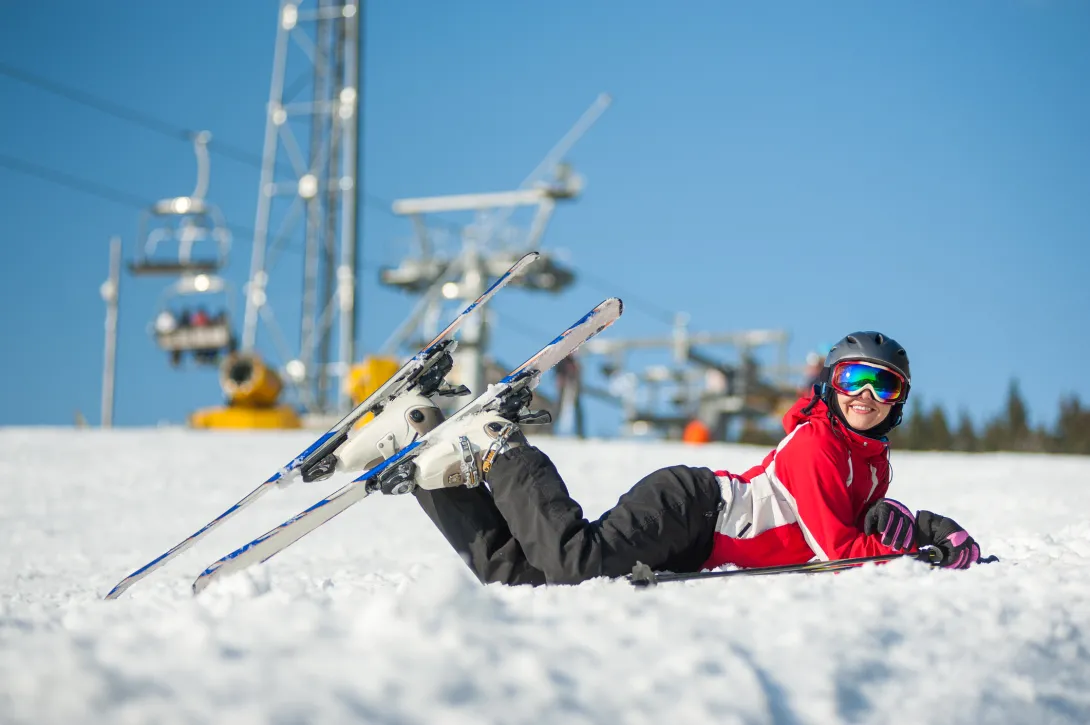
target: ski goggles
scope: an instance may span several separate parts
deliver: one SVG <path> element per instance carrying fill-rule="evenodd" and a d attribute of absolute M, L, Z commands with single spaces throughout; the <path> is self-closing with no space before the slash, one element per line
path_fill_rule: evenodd
<path fill-rule="evenodd" d="M 909 385 L 904 376 L 894 370 L 872 363 L 856 360 L 839 361 L 833 366 L 830 377 L 830 385 L 839 393 L 850 396 L 857 396 L 866 388 L 870 389 L 874 398 L 880 402 L 890 404 L 904 401 L 908 396 Z"/>

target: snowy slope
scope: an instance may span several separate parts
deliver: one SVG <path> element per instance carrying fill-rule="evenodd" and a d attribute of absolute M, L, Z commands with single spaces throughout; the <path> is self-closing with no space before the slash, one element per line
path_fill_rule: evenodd
<path fill-rule="evenodd" d="M 260 723 L 359 722 L 396 724 L 567 723 L 1074 723 L 1090 723 L 1090 461 L 1082 458 L 894 453 L 894 494 L 911 506 L 930 508 L 960 520 L 1001 563 L 962 572 L 933 572 L 907 561 L 838 575 L 772 577 L 669 585 L 638 592 L 622 582 L 594 581 L 581 586 L 532 589 L 479 586 L 409 497 L 370 498 L 268 563 L 191 598 L 188 584 L 206 564 L 337 487 L 335 480 L 275 493 L 113 603 L 100 600 L 110 587 L 242 496 L 308 442 L 307 433 L 213 434 L 174 430 L 100 431 L 0 429 L 0 723 Z M 657 467 L 682 462 L 741 471 L 758 461 L 764 449 L 613 442 L 590 444 L 542 439 L 589 515 L 596 516 L 635 480 Z"/>

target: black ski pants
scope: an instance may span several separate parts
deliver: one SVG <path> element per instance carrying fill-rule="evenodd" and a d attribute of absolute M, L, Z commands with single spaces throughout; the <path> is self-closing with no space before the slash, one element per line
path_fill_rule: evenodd
<path fill-rule="evenodd" d="M 495 463 L 488 477 L 488 486 L 447 488 L 431 491 L 417 489 L 413 493 L 428 516 L 483 583 L 526 584 L 576 584 L 595 577 L 619 577 L 629 573 L 637 560 L 658 571 L 697 572 L 710 555 L 714 530 L 723 499 L 718 482 L 711 469 L 674 466 L 657 470 L 636 483 L 612 508 L 595 521 L 586 520 L 578 503 L 569 496 L 566 486 L 550 459 L 541 450 L 525 445 L 503 454 Z"/>

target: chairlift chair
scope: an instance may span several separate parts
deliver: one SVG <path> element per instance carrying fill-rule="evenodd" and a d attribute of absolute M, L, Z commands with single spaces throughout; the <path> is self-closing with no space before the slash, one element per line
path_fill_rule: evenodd
<path fill-rule="evenodd" d="M 159 201 L 145 212 L 141 219 L 140 230 L 141 246 L 137 257 L 130 265 L 131 273 L 139 275 L 208 275 L 219 271 L 226 265 L 231 237 L 224 218 L 218 207 L 201 199 L 192 197 L 177 197 Z M 165 253 L 163 247 L 176 244 L 176 249 Z M 205 251 L 194 256 L 196 246 Z"/>
<path fill-rule="evenodd" d="M 197 183 L 191 195 L 164 199 L 152 205 L 141 217 L 139 237 L 141 244 L 137 257 L 130 265 L 131 273 L 139 275 L 207 275 L 220 271 L 226 264 L 231 236 L 224 217 L 219 208 L 204 199 L 209 184 L 210 164 L 207 146 L 211 139 L 211 133 L 204 131 L 193 135 L 194 149 L 197 159 Z M 176 254 L 163 254 L 159 246 L 165 243 L 177 243 Z M 211 252 L 194 258 L 194 246 L 207 247 L 213 244 Z"/>
<path fill-rule="evenodd" d="M 217 365 L 220 359 L 235 350 L 237 343 L 231 327 L 232 309 L 230 286 L 222 277 L 202 273 L 185 275 L 166 289 L 160 299 L 157 313 L 151 325 L 151 332 L 158 346 L 170 355 L 172 364 L 177 365 L 187 352 L 191 355 L 195 363 L 203 365 Z M 218 300 L 218 304 L 214 307 L 207 300 Z"/>

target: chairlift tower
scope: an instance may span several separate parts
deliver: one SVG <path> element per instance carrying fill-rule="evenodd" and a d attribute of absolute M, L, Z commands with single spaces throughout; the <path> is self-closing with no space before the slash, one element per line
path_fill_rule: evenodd
<path fill-rule="evenodd" d="M 287 377 L 308 413 L 321 414 L 348 405 L 344 384 L 338 384 L 336 401 L 331 403 L 331 382 L 342 382 L 354 358 L 356 306 L 357 238 L 357 153 L 359 132 L 358 113 L 360 90 L 360 0 L 281 0 L 266 123 L 253 246 L 242 334 L 242 351 L 252 353 L 256 345 L 259 320 L 268 328 Z M 289 246 L 303 249 L 301 320 L 297 347 L 293 350 L 278 322 L 272 303 L 277 288 L 269 282 L 278 253 Z M 285 291 L 282 299 L 298 299 Z M 332 351 L 335 329 L 338 347 Z"/>
<path fill-rule="evenodd" d="M 516 190 L 395 200 L 393 212 L 412 219 L 416 235 L 416 254 L 381 272 L 380 282 L 422 295 L 414 311 L 382 347 L 387 354 L 407 343 L 428 339 L 436 333 L 442 307 L 449 302 L 474 300 L 521 255 L 537 248 L 558 201 L 578 198 L 584 182 L 562 158 L 612 103 L 608 94 L 601 94 Z M 475 393 L 484 390 L 487 381 L 485 355 L 489 342 L 487 313 L 471 316 L 462 328 L 458 350 L 459 363 L 455 370 L 468 372 L 463 382 Z M 566 288 L 575 280 L 575 273 L 544 251 L 538 261 L 511 284 L 525 288 L 556 293 Z M 437 248 L 425 219 L 426 214 L 473 211 L 475 221 L 462 229 L 458 251 L 447 255 Z M 524 207 L 536 208 L 528 231 L 513 230 L 507 222 L 516 209 Z"/>

